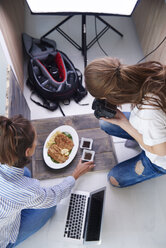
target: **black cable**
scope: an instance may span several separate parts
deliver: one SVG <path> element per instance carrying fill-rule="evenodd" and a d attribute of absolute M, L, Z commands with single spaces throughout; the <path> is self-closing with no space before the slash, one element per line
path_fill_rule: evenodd
<path fill-rule="evenodd" d="M 100 48 L 107 57 L 108 55 L 101 46 L 97 37 L 97 24 L 96 19 L 97 19 L 95 15 L 95 27 L 96 39 L 98 44 Z"/>
<path fill-rule="evenodd" d="M 58 102 L 58 106 L 63 116 L 65 116 L 65 115 L 59 103 Z"/>
<path fill-rule="evenodd" d="M 136 63 L 138 64 L 139 63 L 151 54 L 159 48 L 162 43 L 166 40 L 166 35 L 163 40 L 160 42 L 158 46 L 145 56 L 140 60 Z"/>
<path fill-rule="evenodd" d="M 150 55 L 157 50 L 166 39 L 166 35 L 163 40 L 158 44 L 158 46 L 149 53 L 142 58 L 142 59 L 137 62 L 137 65 L 139 63 Z M 108 55 L 101 46 L 97 37 L 97 24 L 96 19 L 97 19 L 95 15 L 95 27 L 96 39 L 98 44 L 100 48 L 107 57 Z"/>

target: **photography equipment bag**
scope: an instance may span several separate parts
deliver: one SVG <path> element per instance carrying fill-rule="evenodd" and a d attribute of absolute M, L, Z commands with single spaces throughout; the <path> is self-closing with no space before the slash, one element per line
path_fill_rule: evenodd
<path fill-rule="evenodd" d="M 27 85 L 31 87 L 32 92 L 30 97 L 32 101 L 41 106 L 50 110 L 56 110 L 59 106 L 63 116 L 64 114 L 58 102 L 61 101 L 70 103 L 70 99 L 72 98 L 78 103 L 87 95 L 87 91 L 82 85 L 82 73 L 77 69 L 75 67 L 72 62 L 67 56 L 66 54 L 56 48 L 56 41 L 52 40 L 46 38 L 38 39 L 32 37 L 27 34 L 23 33 L 22 37 L 25 50 L 29 57 L 28 68 L 28 74 Z M 32 97 L 35 93 L 41 100 L 42 98 L 42 103 L 35 101 Z"/>
<path fill-rule="evenodd" d="M 117 107 L 116 105 L 113 105 L 108 102 L 104 99 L 97 99 L 95 98 L 92 104 L 92 109 L 94 110 L 94 114 L 97 119 L 100 119 L 102 117 L 106 118 L 110 119 L 108 118 L 113 118 L 115 116 Z"/>

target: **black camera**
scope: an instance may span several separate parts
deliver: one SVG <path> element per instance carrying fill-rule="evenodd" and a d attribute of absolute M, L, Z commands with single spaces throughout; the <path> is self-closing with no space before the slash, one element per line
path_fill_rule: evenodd
<path fill-rule="evenodd" d="M 98 117 L 98 119 L 102 117 L 106 118 L 110 119 L 108 118 L 113 118 L 115 116 L 117 107 L 116 105 L 113 105 L 107 102 L 106 100 L 102 99 L 97 99 L 95 98 L 92 104 L 92 109 L 94 110 L 94 114 L 97 119 Z"/>

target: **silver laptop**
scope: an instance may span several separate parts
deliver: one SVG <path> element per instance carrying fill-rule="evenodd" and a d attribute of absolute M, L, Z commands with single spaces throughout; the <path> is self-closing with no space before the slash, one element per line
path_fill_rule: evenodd
<path fill-rule="evenodd" d="M 64 233 L 64 239 L 70 241 L 82 244 L 94 243 L 99 244 L 101 241 L 101 237 L 100 237 L 103 212 L 104 204 L 105 193 L 106 187 L 104 187 L 92 192 L 75 191 L 71 193 L 68 209 L 66 218 L 65 222 Z"/>

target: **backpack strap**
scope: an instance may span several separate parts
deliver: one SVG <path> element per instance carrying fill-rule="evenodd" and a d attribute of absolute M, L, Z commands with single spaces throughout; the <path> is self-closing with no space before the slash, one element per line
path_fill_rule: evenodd
<path fill-rule="evenodd" d="M 30 86 L 31 92 L 30 98 L 31 100 L 32 101 L 39 106 L 40 106 L 49 110 L 53 111 L 57 109 L 59 107 L 60 110 L 63 116 L 65 116 L 65 115 L 59 103 L 58 102 L 54 102 L 46 99 L 37 92 L 36 91 L 30 79 L 28 78 L 26 83 L 29 88 Z M 34 95 L 38 95 L 36 96 L 41 99 L 42 102 L 41 102 L 34 100 L 32 96 Z"/>
<path fill-rule="evenodd" d="M 36 104 L 37 104 L 37 105 L 52 111 L 56 110 L 59 106 L 56 102 L 53 102 L 46 99 L 41 96 L 42 95 L 37 94 L 37 93 L 36 91 L 32 91 L 30 97 L 31 100 Z M 32 96 L 34 95 L 38 95 L 36 96 L 39 97 L 41 99 L 42 103 L 35 100 L 34 100 Z"/>
<path fill-rule="evenodd" d="M 42 96 L 36 91 L 34 86 L 33 85 L 32 81 L 31 81 L 29 77 L 26 82 L 27 86 L 31 89 L 31 93 L 30 98 L 33 102 L 39 106 L 40 106 L 52 111 L 56 110 L 58 107 L 58 106 L 57 102 L 53 102 L 49 100 L 48 100 Z M 41 102 L 37 101 L 32 97 L 35 95 L 41 100 Z"/>

